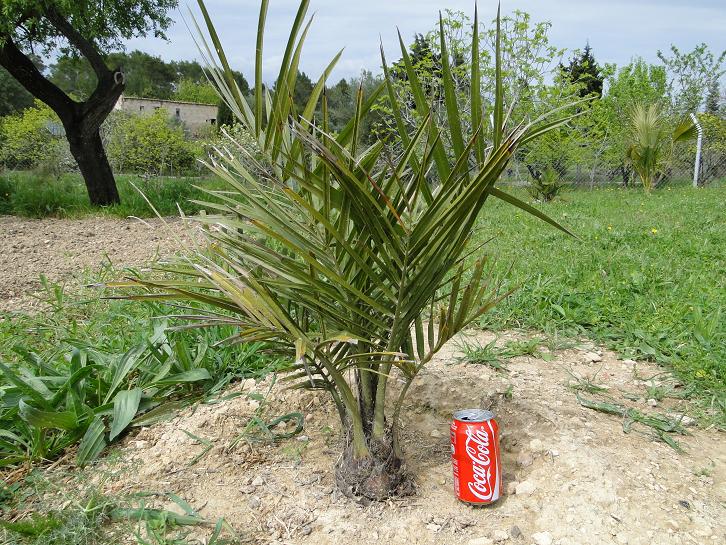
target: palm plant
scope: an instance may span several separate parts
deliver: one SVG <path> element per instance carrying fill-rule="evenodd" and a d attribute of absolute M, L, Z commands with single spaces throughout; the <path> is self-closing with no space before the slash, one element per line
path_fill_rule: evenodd
<path fill-rule="evenodd" d="M 208 167 L 230 186 L 224 191 L 208 190 L 207 213 L 194 219 L 207 227 L 209 247 L 162 269 L 166 276 L 133 278 L 115 285 L 147 290 L 128 297 L 172 301 L 194 308 L 178 317 L 192 322 L 184 327 L 208 327 L 234 324 L 238 330 L 229 343 L 266 342 L 273 351 L 292 361 L 291 386 L 326 390 L 338 409 L 346 446 L 335 471 L 340 489 L 352 496 L 379 500 L 405 491 L 408 482 L 397 432 L 406 392 L 420 370 L 448 340 L 492 307 L 502 297 L 480 248 L 468 245 L 478 215 L 491 195 L 563 228 L 543 214 L 494 186 L 517 147 L 566 122 L 568 116 L 545 116 L 506 130 L 500 62 L 497 54 L 496 98 L 488 125 L 481 100 L 476 14 L 471 82 L 474 128 L 469 135 L 462 131 L 445 38 L 441 35 L 447 126 L 434 125 L 408 51 L 401 40 L 401 54 L 411 82 L 419 123 L 410 134 L 404 125 L 383 52 L 382 59 L 389 99 L 404 151 L 396 157 L 388 156 L 381 141 L 366 149 L 358 148 L 358 127 L 379 91 L 365 99 L 359 92 L 355 112 L 349 124 L 337 135 L 329 134 L 323 81 L 339 56 L 327 68 L 306 105 L 294 104 L 293 93 L 301 49 L 310 24 L 302 27 L 309 1 L 301 0 L 273 95 L 262 88 L 262 42 L 268 1 L 262 1 L 257 44 L 256 94 L 250 107 L 238 91 L 208 13 L 199 1 L 212 45 L 201 39 L 210 77 L 239 120 L 256 139 L 268 162 L 257 177 L 235 155 L 220 147 Z M 453 144 L 450 152 L 441 144 L 443 131 Z M 315 104 L 322 100 L 322 116 L 314 120 Z"/>
<path fill-rule="evenodd" d="M 667 118 L 659 104 L 654 103 L 648 106 L 641 104 L 637 104 L 633 107 L 630 118 L 630 144 L 627 150 L 626 155 L 642 182 L 645 192 L 649 193 L 660 182 L 674 150 L 675 144 L 692 138 L 695 133 L 695 126 L 690 119 L 685 119 L 671 132 L 667 125 Z"/>

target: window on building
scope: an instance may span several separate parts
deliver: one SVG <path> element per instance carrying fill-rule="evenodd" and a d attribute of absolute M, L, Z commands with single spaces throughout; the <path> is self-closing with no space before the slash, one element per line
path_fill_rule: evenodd
<path fill-rule="evenodd" d="M 180 108 L 176 108 L 175 113 L 176 117 L 179 118 L 180 116 Z"/>
<path fill-rule="evenodd" d="M 157 106 L 155 107 L 154 108 L 155 111 L 160 109 L 160 106 Z"/>
<path fill-rule="evenodd" d="M 139 111 L 144 111 L 144 106 L 142 105 L 140 106 L 139 107 Z"/>
<path fill-rule="evenodd" d="M 216 123 L 216 119 L 214 118 L 210 119 L 209 121 L 211 125 L 215 125 Z"/>

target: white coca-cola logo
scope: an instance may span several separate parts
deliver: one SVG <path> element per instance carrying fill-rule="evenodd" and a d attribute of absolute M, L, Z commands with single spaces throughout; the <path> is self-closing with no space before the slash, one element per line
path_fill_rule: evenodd
<path fill-rule="evenodd" d="M 489 436 L 484 429 L 477 429 L 470 427 L 465 431 L 467 437 L 465 443 L 465 450 L 473 465 L 473 482 L 468 483 L 468 487 L 473 495 L 482 500 L 489 500 L 492 496 L 493 491 L 490 484 L 491 476 L 491 462 L 489 446 Z"/>

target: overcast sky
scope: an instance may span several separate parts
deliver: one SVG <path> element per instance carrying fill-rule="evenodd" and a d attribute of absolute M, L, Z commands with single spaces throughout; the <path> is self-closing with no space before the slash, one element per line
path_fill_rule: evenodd
<path fill-rule="evenodd" d="M 552 44 L 569 50 L 582 48 L 588 40 L 598 61 L 626 64 L 633 56 L 639 55 L 652 62 L 657 62 L 656 51 L 668 49 L 672 42 L 684 51 L 704 41 L 715 51 L 726 49 L 726 0 L 502 0 L 503 13 L 518 9 L 530 13 L 535 21 L 549 21 L 553 24 L 550 34 Z M 406 41 L 410 43 L 415 33 L 428 31 L 436 24 L 439 10 L 450 8 L 473 14 L 474 0 L 311 0 L 310 13 L 317 13 L 305 47 L 301 69 L 313 77 L 317 76 L 339 48 L 346 48 L 332 79 L 357 75 L 364 68 L 378 72 L 380 63 L 378 47 L 380 35 L 391 59 L 397 59 L 396 25 L 400 28 Z M 232 65 L 250 79 L 253 74 L 255 39 L 259 5 L 259 0 L 205 0 Z M 265 79 L 273 79 L 299 0 L 270 0 L 265 45 Z M 158 55 L 167 60 L 200 59 L 195 45 L 182 19 L 182 13 L 188 19 L 187 9 L 183 0 L 179 10 L 171 15 L 176 22 L 169 32 L 170 42 L 147 38 L 128 42 L 128 49 L 136 48 Z M 480 19 L 492 19 L 496 13 L 496 0 L 479 0 Z M 189 5 L 196 9 L 196 2 L 189 0 Z"/>

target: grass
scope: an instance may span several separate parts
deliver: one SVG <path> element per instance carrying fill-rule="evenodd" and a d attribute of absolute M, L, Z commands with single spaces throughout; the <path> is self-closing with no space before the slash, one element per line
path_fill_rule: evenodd
<path fill-rule="evenodd" d="M 544 359 L 546 361 L 551 360 L 552 357 L 550 353 L 541 351 L 540 347 L 543 343 L 542 339 L 536 338 L 531 339 L 517 340 L 509 340 L 502 346 L 497 346 L 497 339 L 493 340 L 486 344 L 475 344 L 463 343 L 461 349 L 464 355 L 459 359 L 473 364 L 486 365 L 498 371 L 508 371 L 508 367 L 504 364 L 504 360 L 508 360 L 516 357 L 527 356 Z"/>
<path fill-rule="evenodd" d="M 263 355 L 259 343 L 242 347 L 213 346 L 234 332 L 228 328 L 174 331 L 166 329 L 165 310 L 153 304 L 101 300 L 95 290 L 85 290 L 76 300 L 66 297 L 59 285 L 47 284 L 47 294 L 53 310 L 43 315 L 0 314 L 0 468 L 58 458 L 78 442 L 77 462 L 82 465 L 97 457 L 105 446 L 121 437 L 126 429 L 167 417 L 196 400 L 217 398 L 231 382 L 245 378 L 258 378 L 276 369 L 279 364 Z"/>
<path fill-rule="evenodd" d="M 91 206 L 81 177 L 77 174 L 65 174 L 57 180 L 31 172 L 8 172 L 0 175 L 0 214 L 34 218 L 53 217 L 80 217 L 99 214 L 99 209 Z M 205 199 L 206 194 L 194 185 L 215 186 L 214 178 L 159 177 L 147 179 L 133 175 L 119 175 L 116 180 L 122 204 L 106 207 L 100 210 L 100 214 L 119 217 L 151 217 L 155 214 L 132 184 L 136 185 L 142 191 L 151 199 L 161 215 L 170 216 L 178 215 L 177 202 L 186 214 L 194 214 L 200 210 L 199 206 L 190 202 L 191 199 Z"/>
<path fill-rule="evenodd" d="M 674 371 L 682 382 L 704 401 L 722 427 L 726 424 L 726 252 L 726 211 L 726 187 L 723 183 L 699 190 L 683 185 L 670 186 L 647 196 L 640 190 L 606 189 L 570 192 L 540 208 L 572 229 L 579 238 L 568 237 L 525 214 L 497 202 L 486 209 L 478 225 L 477 239 L 496 238 L 487 246 L 502 276 L 514 264 L 504 284 L 520 288 L 485 317 L 482 326 L 497 329 L 526 328 L 560 336 L 584 335 L 628 357 L 655 361 Z"/>
<path fill-rule="evenodd" d="M 117 470 L 112 462 L 105 469 L 96 468 L 69 473 L 33 471 L 20 483 L 10 489 L 5 489 L 5 495 L 0 498 L 0 543 L 13 543 L 19 545 L 110 545 L 118 543 L 136 543 L 140 545 L 189 545 L 200 543 L 198 534 L 206 534 L 205 544 L 216 545 L 239 543 L 238 535 L 225 520 L 209 521 L 202 518 L 186 501 L 172 493 L 165 494 L 146 492 L 131 494 L 104 492 L 104 485 L 111 477 L 122 478 L 125 470 Z M 179 508 L 174 511 L 155 508 L 156 499 L 173 502 Z M 198 536 L 192 539 L 191 530 Z"/>

